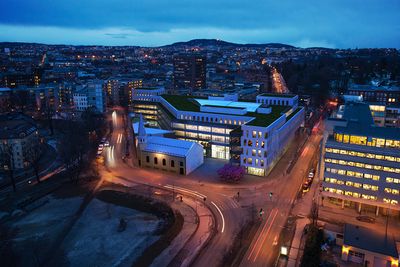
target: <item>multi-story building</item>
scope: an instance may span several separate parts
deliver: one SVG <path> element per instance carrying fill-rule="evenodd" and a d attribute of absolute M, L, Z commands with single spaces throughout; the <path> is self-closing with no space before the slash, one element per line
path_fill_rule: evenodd
<path fill-rule="evenodd" d="M 373 118 L 374 124 L 381 127 L 395 127 L 400 128 L 400 104 L 393 103 L 387 104 L 379 102 L 366 102 L 364 103 L 368 104 Z M 365 102 L 363 96 L 345 95 L 344 96 L 345 101 L 350 101 Z"/>
<path fill-rule="evenodd" d="M 75 109 L 78 111 L 84 111 L 88 108 L 91 107 L 95 108 L 97 112 L 102 113 L 106 111 L 105 97 L 105 93 L 103 89 L 103 81 L 99 80 L 95 80 L 88 83 L 81 89 L 76 91 L 73 96 Z"/>
<path fill-rule="evenodd" d="M 394 104 L 400 104 L 400 87 L 393 86 L 391 87 L 387 86 L 383 86 L 359 85 L 353 85 L 350 89 L 349 87 L 347 94 L 351 95 L 362 96 L 364 101 L 367 102 L 383 104 L 387 105 Z"/>
<path fill-rule="evenodd" d="M 173 74 L 174 90 L 187 89 L 196 90 L 206 88 L 206 58 L 203 56 L 196 53 L 192 54 L 179 54 L 174 56 L 173 61 L 174 70 Z"/>
<path fill-rule="evenodd" d="M 323 148 L 322 168 L 324 179 L 322 185 L 323 189 L 322 195 L 332 201 L 341 203 L 342 207 L 347 206 L 357 207 L 360 213 L 362 209 L 374 211 L 378 214 L 380 208 L 400 211 L 400 129 L 380 127 L 374 125 L 373 119 L 368 105 L 361 103 L 347 103 L 344 107 L 344 112 L 341 118 L 333 118 L 328 120 L 327 125 L 332 125 L 326 136 L 326 141 Z"/>
<path fill-rule="evenodd" d="M 107 80 L 106 85 L 106 89 L 108 102 L 110 106 L 117 105 L 131 105 L 132 95 L 132 89 L 136 88 L 140 88 L 143 86 L 143 82 L 142 78 L 134 77 L 112 77 Z"/>
<path fill-rule="evenodd" d="M 177 139 L 200 143 L 203 147 L 204 156 L 209 157 L 229 160 L 233 163 L 239 164 L 245 167 L 248 173 L 261 176 L 267 175 L 290 142 L 299 128 L 304 123 L 304 109 L 297 106 L 297 96 L 291 95 L 260 95 L 255 102 L 232 101 L 232 98 L 216 97 L 202 98 L 189 96 L 171 95 L 165 95 L 159 90 L 147 90 L 144 95 L 133 95 L 134 107 L 136 107 L 136 113 L 141 113 L 156 119 L 158 126 L 165 129 L 173 130 Z M 144 111 L 156 111 L 150 114 Z"/>
<path fill-rule="evenodd" d="M 0 88 L 0 113 L 4 112 L 8 112 L 10 107 L 10 106 L 11 88 Z"/>
<path fill-rule="evenodd" d="M 31 117 L 20 114 L 6 114 L 4 115 L 0 115 L 0 165 L 0 169 L 22 169 L 28 167 L 32 158 L 32 155 L 37 155 L 31 151 L 38 149 L 39 141 L 37 128 Z"/>

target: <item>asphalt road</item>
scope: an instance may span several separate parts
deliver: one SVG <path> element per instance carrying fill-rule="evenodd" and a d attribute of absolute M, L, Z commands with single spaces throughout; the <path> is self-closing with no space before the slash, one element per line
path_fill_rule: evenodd
<path fill-rule="evenodd" d="M 261 178 L 252 184 L 232 186 L 221 184 L 203 182 L 199 184 L 200 177 L 196 179 L 159 171 L 134 167 L 129 163 L 127 159 L 123 159 L 125 152 L 126 133 L 124 129 L 124 122 L 120 110 L 109 116 L 113 123 L 113 131 L 110 141 L 110 147 L 104 149 L 103 153 L 105 160 L 106 171 L 102 174 L 105 180 L 117 183 L 122 183 L 121 179 L 139 183 L 145 183 L 149 185 L 168 187 L 173 187 L 177 192 L 194 196 L 206 196 L 206 204 L 213 212 L 217 228 L 217 233 L 207 246 L 203 249 L 193 266 L 217 266 L 230 246 L 241 226 L 250 218 L 249 203 L 253 203 L 257 209 L 262 208 L 265 212 L 262 217 L 263 221 L 242 262 L 241 266 L 273 266 L 278 254 L 277 240 L 281 231 L 285 224 L 293 202 L 297 195 L 303 179 L 308 172 L 308 164 L 316 150 L 321 136 L 317 135 L 312 136 L 306 144 L 303 153 L 289 175 L 282 175 L 288 164 L 278 164 L 269 177 L 265 179 Z M 240 202 L 234 197 L 240 187 Z M 267 194 L 273 190 L 273 196 L 270 200 Z"/>

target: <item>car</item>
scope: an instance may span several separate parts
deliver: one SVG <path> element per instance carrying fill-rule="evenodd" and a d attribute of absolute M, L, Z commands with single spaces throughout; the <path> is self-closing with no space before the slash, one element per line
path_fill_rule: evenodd
<path fill-rule="evenodd" d="M 102 150 L 98 150 L 97 152 L 97 156 L 100 156 L 102 154 Z"/>
<path fill-rule="evenodd" d="M 305 193 L 309 191 L 310 189 L 310 185 L 308 183 L 304 183 L 306 184 L 303 184 L 302 188 L 302 192 Z"/>
<path fill-rule="evenodd" d="M 109 141 L 105 141 L 104 144 L 105 147 L 109 147 L 110 145 Z"/>
<path fill-rule="evenodd" d="M 308 177 L 309 178 L 314 178 L 315 170 L 313 167 L 309 172 Z"/>
<path fill-rule="evenodd" d="M 106 138 L 104 136 L 101 140 L 101 144 L 102 143 L 106 142 Z"/>
<path fill-rule="evenodd" d="M 363 222 L 371 223 L 375 223 L 375 218 L 368 216 L 364 215 L 360 215 L 362 216 L 357 216 L 356 219 Z"/>

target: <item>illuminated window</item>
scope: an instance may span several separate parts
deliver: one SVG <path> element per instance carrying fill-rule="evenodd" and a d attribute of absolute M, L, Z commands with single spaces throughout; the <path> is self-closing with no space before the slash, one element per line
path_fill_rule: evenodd
<path fill-rule="evenodd" d="M 350 181 L 346 181 L 345 185 L 346 183 L 346 186 L 353 186 L 354 184 L 354 183 Z"/>
<path fill-rule="evenodd" d="M 348 143 L 349 141 L 349 135 L 345 135 L 347 134 L 343 135 L 343 143 Z"/>

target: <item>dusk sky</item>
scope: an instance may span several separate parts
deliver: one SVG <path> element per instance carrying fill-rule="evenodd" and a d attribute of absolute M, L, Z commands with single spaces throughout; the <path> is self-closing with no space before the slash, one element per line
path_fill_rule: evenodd
<path fill-rule="evenodd" d="M 38 42 L 52 44 L 124 45 L 156 46 L 198 38 L 213 38 L 240 43 L 260 43 L 279 42 L 301 47 L 319 46 L 337 48 L 376 47 L 391 47 L 400 48 L 400 0 L 299 0 L 295 1 L 281 0 L 270 1 L 220 0 L 67 0 L 0 0 L 0 41 Z"/>

